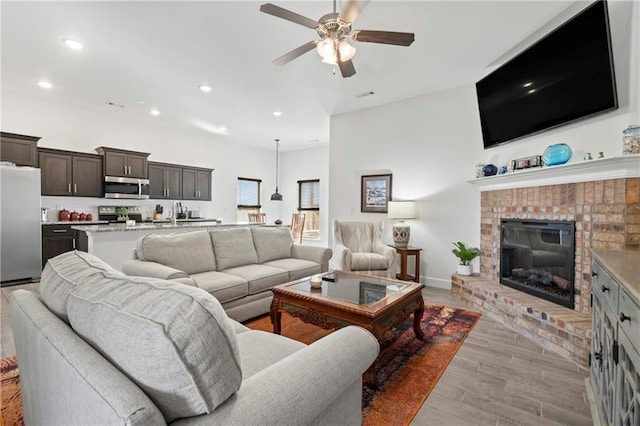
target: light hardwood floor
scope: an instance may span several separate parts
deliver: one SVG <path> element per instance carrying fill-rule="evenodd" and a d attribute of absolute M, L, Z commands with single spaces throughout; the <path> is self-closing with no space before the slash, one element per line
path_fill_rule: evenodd
<path fill-rule="evenodd" d="M 544 349 L 486 316 L 482 316 L 414 419 L 412 425 L 588 425 L 592 424 L 584 381 L 589 373 L 574 364 Z M 19 288 L 37 291 L 38 283 L 2 288 L 1 315 L 1 357 L 15 355 L 8 300 L 11 292 Z M 465 303 L 451 297 L 447 289 L 425 288 L 424 295 L 426 303 L 439 303 L 465 308 Z"/>

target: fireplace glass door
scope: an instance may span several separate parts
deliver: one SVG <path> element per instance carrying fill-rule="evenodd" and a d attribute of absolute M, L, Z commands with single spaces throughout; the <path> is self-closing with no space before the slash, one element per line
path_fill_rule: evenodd
<path fill-rule="evenodd" d="M 574 277 L 575 243 L 574 234 L 575 224 L 571 221 L 547 221 L 502 219 L 501 224 L 500 263 L 500 282 L 505 285 L 562 305 L 570 308 L 574 308 Z"/>

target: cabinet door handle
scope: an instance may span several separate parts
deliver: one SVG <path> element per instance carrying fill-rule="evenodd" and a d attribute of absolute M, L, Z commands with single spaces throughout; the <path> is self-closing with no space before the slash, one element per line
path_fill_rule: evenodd
<path fill-rule="evenodd" d="M 131 172 L 131 166 L 128 166 L 129 175 L 133 174 Z"/>
<path fill-rule="evenodd" d="M 56 233 L 65 233 L 68 231 L 65 229 L 54 229 L 53 232 Z"/>
<path fill-rule="evenodd" d="M 167 197 L 169 197 L 170 191 L 168 187 L 167 190 Z"/>
<path fill-rule="evenodd" d="M 593 278 L 594 277 L 597 277 L 598 275 L 598 273 L 594 271 L 593 270 L 591 274 Z"/>
<path fill-rule="evenodd" d="M 620 316 L 620 322 L 625 322 L 623 321 L 629 320 L 629 322 L 631 318 L 623 313 L 621 311 Z"/>
<path fill-rule="evenodd" d="M 72 244 L 73 249 L 77 248 L 76 247 L 76 242 L 75 237 L 72 241 L 73 246 Z"/>
<path fill-rule="evenodd" d="M 124 173 L 126 176 L 127 172 L 127 167 L 128 166 L 124 165 Z"/>
<path fill-rule="evenodd" d="M 68 183 L 68 192 L 71 193 L 71 183 Z"/>
<path fill-rule="evenodd" d="M 77 193 L 77 185 L 78 184 L 74 183 L 74 193 Z"/>
<path fill-rule="evenodd" d="M 611 289 L 605 286 L 602 286 L 602 290 L 603 294 L 605 292 L 609 292 L 610 290 Z"/>

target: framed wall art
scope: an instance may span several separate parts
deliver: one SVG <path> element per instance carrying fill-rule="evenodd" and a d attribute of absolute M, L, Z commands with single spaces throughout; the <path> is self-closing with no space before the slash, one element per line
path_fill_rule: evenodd
<path fill-rule="evenodd" d="M 387 213 L 388 209 L 388 203 L 391 198 L 392 184 L 392 174 L 381 174 L 379 175 L 363 175 L 361 179 L 361 212 L 370 213 Z"/>

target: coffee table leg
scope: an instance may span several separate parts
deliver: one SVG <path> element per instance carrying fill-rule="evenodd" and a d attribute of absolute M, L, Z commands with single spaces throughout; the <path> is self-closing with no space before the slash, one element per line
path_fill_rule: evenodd
<path fill-rule="evenodd" d="M 281 334 L 281 321 L 282 313 L 278 310 L 279 300 L 274 297 L 271 304 L 270 311 L 270 319 L 272 323 L 273 327 L 273 334 Z"/>
<path fill-rule="evenodd" d="M 423 316 L 424 310 L 424 302 L 422 296 L 420 296 L 418 301 L 419 305 L 417 309 L 415 310 L 413 315 L 414 317 L 414 331 L 415 335 L 418 339 L 423 340 L 424 338 L 424 334 L 421 328 L 421 321 Z"/>
<path fill-rule="evenodd" d="M 368 386 L 372 388 L 376 388 L 378 384 L 377 380 L 377 376 L 375 368 L 375 360 L 374 363 L 367 369 L 363 375 L 363 382 Z"/>

